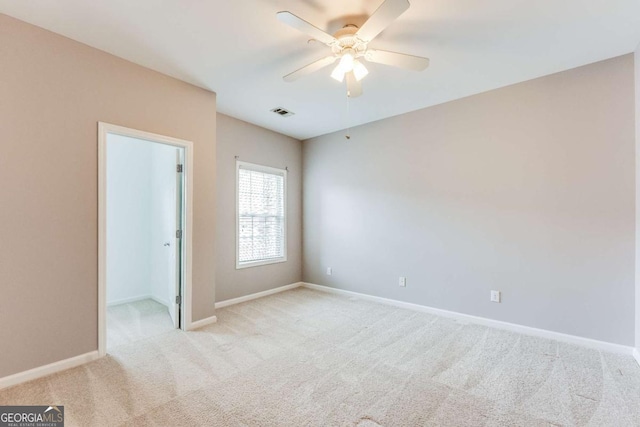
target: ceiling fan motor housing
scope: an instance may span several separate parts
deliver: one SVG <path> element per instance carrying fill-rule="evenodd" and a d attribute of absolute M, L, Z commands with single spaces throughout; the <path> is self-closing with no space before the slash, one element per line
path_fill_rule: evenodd
<path fill-rule="evenodd" d="M 332 49 L 333 53 L 339 56 L 348 50 L 352 50 L 355 57 L 363 56 L 367 48 L 367 42 L 356 36 L 356 32 L 358 31 L 358 27 L 354 25 L 349 24 L 337 31 L 334 35 L 337 41 L 337 42 L 332 45 Z"/>

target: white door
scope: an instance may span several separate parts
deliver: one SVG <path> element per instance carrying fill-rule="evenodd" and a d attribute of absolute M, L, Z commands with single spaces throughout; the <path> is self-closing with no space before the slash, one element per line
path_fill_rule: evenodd
<path fill-rule="evenodd" d="M 172 320 L 174 327 L 179 328 L 180 310 L 181 269 L 182 253 L 180 233 L 182 229 L 182 173 L 178 170 L 181 163 L 181 149 L 158 144 L 155 151 L 154 165 L 155 169 L 153 189 L 159 193 L 159 199 L 154 206 L 157 211 L 152 214 L 160 220 L 159 228 L 155 229 L 159 235 L 153 239 L 163 245 L 154 260 L 155 271 L 154 276 L 159 295 L 159 299 L 165 302 Z"/>
<path fill-rule="evenodd" d="M 182 149 L 176 149 L 175 159 L 176 171 L 174 199 L 175 213 L 174 229 L 175 231 L 175 240 L 172 263 L 173 269 L 173 284 L 170 290 L 173 296 L 172 305 L 169 310 L 171 317 L 176 328 L 181 327 L 179 322 L 180 316 L 182 279 L 183 275 L 182 266 L 182 254 L 183 210 L 183 175 L 183 170 Z"/>

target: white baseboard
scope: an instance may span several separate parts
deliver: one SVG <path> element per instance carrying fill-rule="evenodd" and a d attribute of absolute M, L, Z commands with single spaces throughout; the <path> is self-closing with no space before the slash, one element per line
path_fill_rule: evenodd
<path fill-rule="evenodd" d="M 155 299 L 150 295 L 143 295 L 139 296 L 127 298 L 126 298 L 113 301 L 109 301 L 107 302 L 107 306 L 113 306 L 123 304 L 130 303 L 147 299 Z"/>
<path fill-rule="evenodd" d="M 635 348 L 633 351 L 633 355 L 637 363 L 640 365 L 640 350 L 639 348 Z"/>
<path fill-rule="evenodd" d="M 159 297 L 152 295 L 143 295 L 139 296 L 133 297 L 112 301 L 106 303 L 108 307 L 124 304 L 140 301 L 148 299 L 152 300 L 162 305 L 169 307 L 169 302 Z"/>
<path fill-rule="evenodd" d="M 467 322 L 510 331 L 527 335 L 540 337 L 588 347 L 609 352 L 631 355 L 634 353 L 633 347 L 617 344 L 571 335 L 500 321 L 431 307 L 363 294 L 325 286 L 307 283 L 302 284 L 308 288 L 331 293 L 345 295 L 354 296 L 362 299 L 428 313 L 455 319 L 459 321 Z M 636 350 L 636 360 L 640 360 L 640 356 Z"/>
<path fill-rule="evenodd" d="M 304 285 L 301 281 L 293 284 L 287 285 L 272 289 L 248 295 L 215 303 L 215 307 L 216 309 L 225 307 L 229 306 L 264 297 L 270 295 L 290 290 Z"/>
<path fill-rule="evenodd" d="M 84 354 L 63 360 L 22 372 L 11 375 L 6 377 L 0 378 L 0 390 L 6 388 L 56 373 L 79 366 L 98 359 L 99 357 L 98 351 L 93 351 Z"/>
<path fill-rule="evenodd" d="M 160 304 L 169 308 L 170 306 L 169 302 L 158 297 L 152 295 L 148 298 Z"/>
<path fill-rule="evenodd" d="M 187 327 L 187 331 L 192 331 L 217 322 L 217 318 L 216 316 L 212 316 L 207 318 L 193 322 Z"/>

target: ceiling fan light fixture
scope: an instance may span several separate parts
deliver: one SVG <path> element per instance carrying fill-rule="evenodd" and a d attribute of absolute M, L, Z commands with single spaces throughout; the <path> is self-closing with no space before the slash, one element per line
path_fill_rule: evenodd
<path fill-rule="evenodd" d="M 339 63 L 338 66 L 343 71 L 341 72 L 346 73 L 352 71 L 354 66 L 355 57 L 354 53 L 350 48 L 343 53 Z"/>
<path fill-rule="evenodd" d="M 357 81 L 361 81 L 369 72 L 365 66 L 360 61 L 356 60 L 355 59 L 353 66 L 353 72 L 355 77 Z"/>
<path fill-rule="evenodd" d="M 343 82 L 344 81 L 345 73 L 340 66 L 341 65 L 337 65 L 332 72 L 331 75 L 332 78 L 339 82 Z"/>

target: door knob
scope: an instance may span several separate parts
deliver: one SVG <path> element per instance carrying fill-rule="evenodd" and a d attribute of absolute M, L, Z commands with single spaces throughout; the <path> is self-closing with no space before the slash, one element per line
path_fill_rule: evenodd
<path fill-rule="evenodd" d="M 165 242 L 163 246 L 168 247 L 171 245 L 169 244 L 171 243 L 167 242 L 166 243 Z"/>

